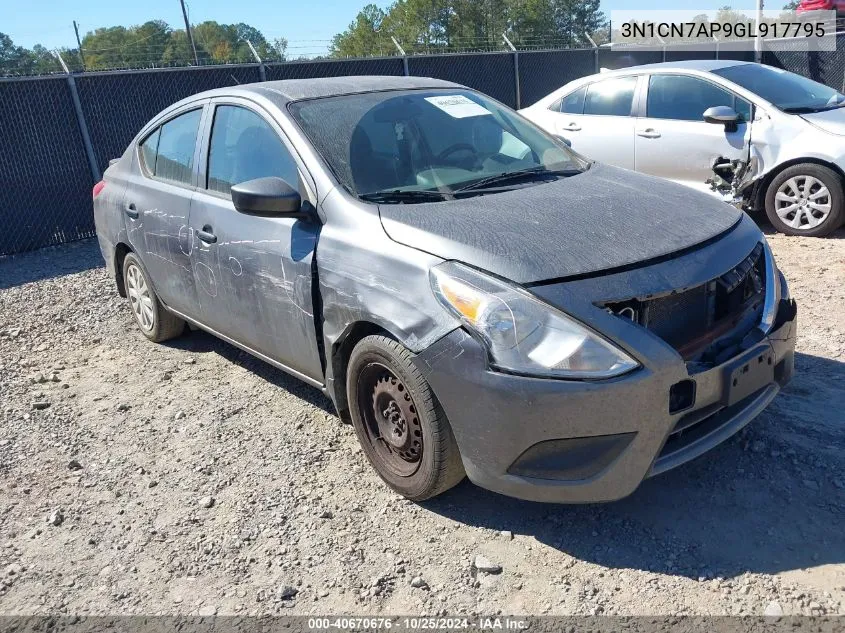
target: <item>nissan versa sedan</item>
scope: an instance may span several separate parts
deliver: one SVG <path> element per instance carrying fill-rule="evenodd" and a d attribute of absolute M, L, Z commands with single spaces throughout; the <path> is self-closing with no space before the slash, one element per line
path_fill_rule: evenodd
<path fill-rule="evenodd" d="M 832 88 L 793 73 L 764 65 L 726 60 L 699 60 L 646 65 L 585 77 L 572 82 L 520 112 L 549 132 L 563 136 L 575 150 L 595 160 L 665 178 L 705 191 L 717 193 L 747 210 L 764 210 L 776 230 L 792 235 L 825 236 L 845 223 L 845 95 Z"/>
<path fill-rule="evenodd" d="M 797 311 L 762 233 L 736 208 L 663 180 L 588 161 L 502 104 L 457 84 L 424 78 L 359 77 L 272 82 L 232 87 L 199 94 L 171 106 L 147 124 L 93 190 L 96 224 L 102 253 L 143 334 L 156 343 L 180 335 L 189 322 L 322 390 L 352 426 L 369 461 L 390 488 L 418 501 L 448 490 L 464 478 L 502 494 L 547 502 L 607 502 L 632 493 L 643 479 L 687 462 L 730 437 L 764 409 L 793 374 Z"/>

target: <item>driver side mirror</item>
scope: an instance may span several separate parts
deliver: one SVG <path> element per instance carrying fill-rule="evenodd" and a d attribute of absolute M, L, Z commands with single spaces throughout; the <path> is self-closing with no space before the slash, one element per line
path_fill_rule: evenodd
<path fill-rule="evenodd" d="M 309 214 L 302 210 L 302 201 L 299 193 L 283 179 L 276 177 L 264 177 L 240 183 L 231 187 L 232 200 L 236 210 L 244 214 L 266 216 L 284 216 L 302 218 L 308 217 Z"/>
<path fill-rule="evenodd" d="M 707 109 L 703 114 L 704 121 L 708 123 L 724 125 L 726 131 L 733 132 L 737 130 L 739 123 L 741 119 L 738 113 L 732 108 L 728 106 L 715 106 Z"/>

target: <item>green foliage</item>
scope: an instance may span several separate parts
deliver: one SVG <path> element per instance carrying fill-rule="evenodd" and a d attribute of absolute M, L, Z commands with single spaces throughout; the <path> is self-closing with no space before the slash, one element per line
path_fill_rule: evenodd
<path fill-rule="evenodd" d="M 156 20 L 129 27 L 119 26 L 98 28 L 85 34 L 82 40 L 82 56 L 78 49 L 62 49 L 58 51 L 71 71 L 83 70 L 83 56 L 85 70 L 93 70 L 194 65 L 195 61 L 190 42 L 184 29 L 173 29 L 165 21 Z M 283 37 L 269 43 L 262 33 L 255 27 L 242 23 L 228 25 L 207 21 L 192 27 L 199 64 L 250 63 L 256 61 L 246 41 L 251 42 L 263 61 L 283 61 L 288 43 Z M 63 71 L 55 54 L 39 45 L 29 49 L 15 45 L 7 35 L 0 33 L 0 74 L 43 74 Z"/>
<path fill-rule="evenodd" d="M 46 74 L 64 71 L 54 53 L 39 45 L 34 46 L 31 50 L 15 45 L 8 35 L 0 32 L 0 74 Z M 78 52 L 72 49 L 61 49 L 60 53 L 72 71 L 78 69 L 78 63 L 76 63 Z"/>
<path fill-rule="evenodd" d="M 501 50 L 503 32 L 517 45 L 534 48 L 586 45 L 585 33 L 599 35 L 606 26 L 605 16 L 600 10 L 600 0 L 396 0 L 386 11 L 373 4 L 365 6 L 345 31 L 334 37 L 331 48 L 332 57 L 355 57 L 396 53 L 390 37 L 395 37 L 408 53 L 468 50 Z"/>

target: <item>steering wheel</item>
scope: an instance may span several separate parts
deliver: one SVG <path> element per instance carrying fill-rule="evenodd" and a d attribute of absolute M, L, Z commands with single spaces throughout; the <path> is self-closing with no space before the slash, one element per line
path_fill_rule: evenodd
<path fill-rule="evenodd" d="M 437 156 L 438 159 L 445 161 L 447 157 L 451 155 L 460 151 L 466 151 L 470 152 L 474 154 L 477 153 L 475 147 L 467 143 L 456 143 L 451 145 L 440 152 Z"/>

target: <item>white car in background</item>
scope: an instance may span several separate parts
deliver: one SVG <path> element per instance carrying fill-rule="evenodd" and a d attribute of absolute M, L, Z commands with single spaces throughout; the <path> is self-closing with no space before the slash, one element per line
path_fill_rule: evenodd
<path fill-rule="evenodd" d="M 698 189 L 719 194 L 749 210 L 763 209 L 776 229 L 791 235 L 826 236 L 845 223 L 845 94 L 801 76 L 769 66 L 725 60 L 698 60 L 645 65 L 578 78 L 520 112 L 548 131 L 565 139 L 577 152 L 598 161 L 669 179 Z"/>

